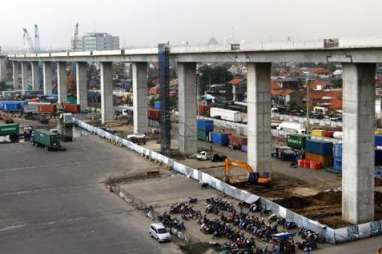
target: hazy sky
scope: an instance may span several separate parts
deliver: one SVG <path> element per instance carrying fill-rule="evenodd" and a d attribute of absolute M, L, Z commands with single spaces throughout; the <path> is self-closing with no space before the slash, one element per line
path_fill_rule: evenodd
<path fill-rule="evenodd" d="M 80 34 L 87 32 L 107 32 L 121 36 L 121 46 L 148 46 L 167 41 L 178 43 L 185 41 L 192 43 L 206 43 L 211 36 L 215 36 L 219 42 L 223 42 L 233 34 L 235 39 L 249 41 L 276 41 L 285 40 L 289 36 L 294 40 L 312 40 L 330 37 L 354 38 L 359 37 L 382 37 L 381 27 L 382 21 L 382 0 L 376 0 L 216 0 L 59 0 L 1 0 L 0 29 L 0 44 L 4 47 L 23 47 L 22 28 L 26 27 L 32 34 L 34 24 L 38 24 L 40 28 L 41 45 L 45 48 L 68 48 L 76 21 L 80 23 Z"/>

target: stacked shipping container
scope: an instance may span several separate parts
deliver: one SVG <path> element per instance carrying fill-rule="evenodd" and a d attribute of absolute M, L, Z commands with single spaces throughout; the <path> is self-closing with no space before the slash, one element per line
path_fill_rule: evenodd
<path fill-rule="evenodd" d="M 197 121 L 197 136 L 199 140 L 206 141 L 208 142 L 209 140 L 209 133 L 213 131 L 214 129 L 214 123 L 212 120 L 208 120 L 200 119 L 198 120 Z"/>

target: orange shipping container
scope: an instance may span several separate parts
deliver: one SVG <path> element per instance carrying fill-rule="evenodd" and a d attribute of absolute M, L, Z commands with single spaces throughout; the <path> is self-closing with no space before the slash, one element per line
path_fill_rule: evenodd
<path fill-rule="evenodd" d="M 72 113 L 80 113 L 80 106 L 79 104 L 75 104 L 63 103 L 63 107 L 65 112 Z"/>
<path fill-rule="evenodd" d="M 41 113 L 56 113 L 57 109 L 56 105 L 54 104 L 42 104 L 38 105 L 38 112 Z"/>
<path fill-rule="evenodd" d="M 327 156 L 315 154 L 309 153 L 305 153 L 305 160 L 314 161 L 320 163 L 325 167 L 331 167 L 332 165 L 332 158 L 331 156 Z"/>

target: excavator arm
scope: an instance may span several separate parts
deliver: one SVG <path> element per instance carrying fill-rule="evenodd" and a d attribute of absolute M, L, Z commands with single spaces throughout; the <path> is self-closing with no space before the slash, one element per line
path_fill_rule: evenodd
<path fill-rule="evenodd" d="M 246 181 L 248 181 L 248 175 L 255 173 L 255 172 L 251 166 L 247 163 L 239 160 L 231 160 L 227 158 L 225 161 L 224 174 L 224 180 L 227 182 L 233 183 L 234 181 L 234 177 L 230 174 L 232 167 L 239 168 L 244 170 L 249 174 L 247 175 L 246 176 Z M 271 177 L 269 176 L 258 176 L 257 179 L 257 184 L 264 185 L 269 185 L 271 182 Z"/>

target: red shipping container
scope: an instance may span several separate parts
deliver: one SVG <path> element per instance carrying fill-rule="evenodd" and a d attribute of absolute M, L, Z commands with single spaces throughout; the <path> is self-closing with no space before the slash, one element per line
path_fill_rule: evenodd
<path fill-rule="evenodd" d="M 38 105 L 38 112 L 41 113 L 56 113 L 57 109 L 56 105 L 54 104 L 42 104 Z"/>
<path fill-rule="evenodd" d="M 159 110 L 150 108 L 148 111 L 148 117 L 150 120 L 159 121 L 160 119 L 160 112 Z"/>
<path fill-rule="evenodd" d="M 75 104 L 63 103 L 63 107 L 65 112 L 72 113 L 80 113 L 80 106 L 79 104 Z"/>
<path fill-rule="evenodd" d="M 201 104 L 199 106 L 199 114 L 202 115 L 209 116 L 210 108 L 210 106 L 209 105 Z"/>
<path fill-rule="evenodd" d="M 324 133 L 324 137 L 331 138 L 333 138 L 333 135 L 334 131 L 325 131 Z"/>
<path fill-rule="evenodd" d="M 240 149 L 242 145 L 247 145 L 247 138 L 242 136 L 237 136 L 233 134 L 230 134 L 229 137 L 229 144 L 232 149 Z"/>

